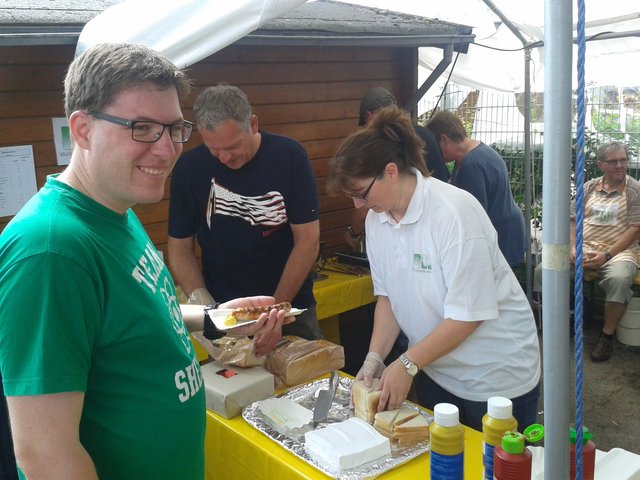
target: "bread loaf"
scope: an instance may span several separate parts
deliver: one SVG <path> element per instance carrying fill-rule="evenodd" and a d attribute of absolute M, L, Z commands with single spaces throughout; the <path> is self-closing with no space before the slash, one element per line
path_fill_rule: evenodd
<path fill-rule="evenodd" d="M 308 340 L 294 336 L 285 336 L 271 353 L 267 357 L 264 367 L 275 376 L 276 388 L 296 385 L 313 380 L 319 376 L 334 370 L 338 370 L 344 367 L 344 348 L 326 340 Z"/>
<path fill-rule="evenodd" d="M 354 406 L 354 412 L 355 416 L 364 420 L 371 424 L 373 424 L 379 402 L 381 391 L 377 390 L 379 383 L 379 379 L 374 378 L 371 387 L 366 387 L 363 380 L 359 380 L 353 383 L 352 390 L 352 395 Z"/>

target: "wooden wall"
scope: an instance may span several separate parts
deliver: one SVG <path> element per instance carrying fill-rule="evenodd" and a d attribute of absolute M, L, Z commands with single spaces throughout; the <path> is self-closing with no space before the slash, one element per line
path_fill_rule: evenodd
<path fill-rule="evenodd" d="M 365 91 L 372 86 L 383 86 L 395 93 L 401 103 L 409 99 L 415 90 L 417 70 L 417 52 L 416 48 L 316 47 L 267 47 L 233 45 L 188 68 L 188 73 L 197 86 L 184 107 L 185 118 L 192 119 L 191 104 L 202 88 L 221 82 L 237 85 L 246 92 L 258 116 L 262 129 L 296 138 L 306 147 L 317 180 L 321 215 L 321 238 L 325 243 L 324 255 L 347 249 L 343 239 L 344 229 L 350 222 L 353 205 L 351 200 L 343 197 L 329 197 L 324 190 L 329 161 L 341 141 L 357 128 L 359 101 Z M 0 48 L 0 146 L 33 145 L 38 189 L 44 184 L 46 175 L 62 170 L 56 163 L 51 118 L 64 116 L 62 83 L 66 69 L 73 57 L 75 46 L 25 46 Z M 166 252 L 169 187 L 168 181 L 165 198 L 157 204 L 136 206 L 135 210 L 157 247 Z M 185 151 L 197 145 L 200 140 L 197 134 L 185 146 Z M 0 217 L 0 232 L 5 226 L 12 217 Z"/>

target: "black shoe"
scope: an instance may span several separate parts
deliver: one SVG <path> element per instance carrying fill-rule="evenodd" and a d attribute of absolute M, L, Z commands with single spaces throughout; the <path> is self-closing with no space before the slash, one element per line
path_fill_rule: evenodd
<path fill-rule="evenodd" d="M 592 361 L 597 362 L 601 362 L 609 360 L 612 354 L 613 348 L 612 344 L 612 340 L 607 338 L 603 336 L 600 336 L 597 345 L 591 353 L 591 357 Z"/>

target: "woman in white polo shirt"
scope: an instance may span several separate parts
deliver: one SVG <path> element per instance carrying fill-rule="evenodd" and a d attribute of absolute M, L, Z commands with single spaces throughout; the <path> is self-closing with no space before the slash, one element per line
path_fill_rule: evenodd
<path fill-rule="evenodd" d="M 342 193 L 352 198 L 356 207 L 365 206 L 369 209 L 366 221 L 367 249 L 377 301 L 369 353 L 357 377 L 370 384 L 372 377 L 381 377 L 379 411 L 399 407 L 405 399 L 414 380 L 419 403 L 431 409 L 439 402 L 449 402 L 458 406 L 462 423 L 480 430 L 488 398 L 497 395 L 513 400 L 514 415 L 522 428 L 535 422 L 540 380 L 540 354 L 534 318 L 524 293 L 498 246 L 496 232 L 480 203 L 469 193 L 430 177 L 422 161 L 423 144 L 416 135 L 408 117 L 394 105 L 379 111 L 368 126 L 347 138 L 336 153 L 328 179 L 328 190 L 333 193 Z M 401 330 L 409 338 L 409 349 L 386 368 L 383 361 Z"/>

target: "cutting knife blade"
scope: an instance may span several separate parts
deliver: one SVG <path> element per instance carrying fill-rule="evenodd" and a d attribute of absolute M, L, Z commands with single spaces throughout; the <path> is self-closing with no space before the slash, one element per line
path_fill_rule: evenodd
<path fill-rule="evenodd" d="M 339 375 L 337 370 L 334 370 L 331 375 L 328 389 L 324 389 L 319 391 L 313 411 L 313 422 L 314 426 L 327 419 L 339 382 Z"/>

